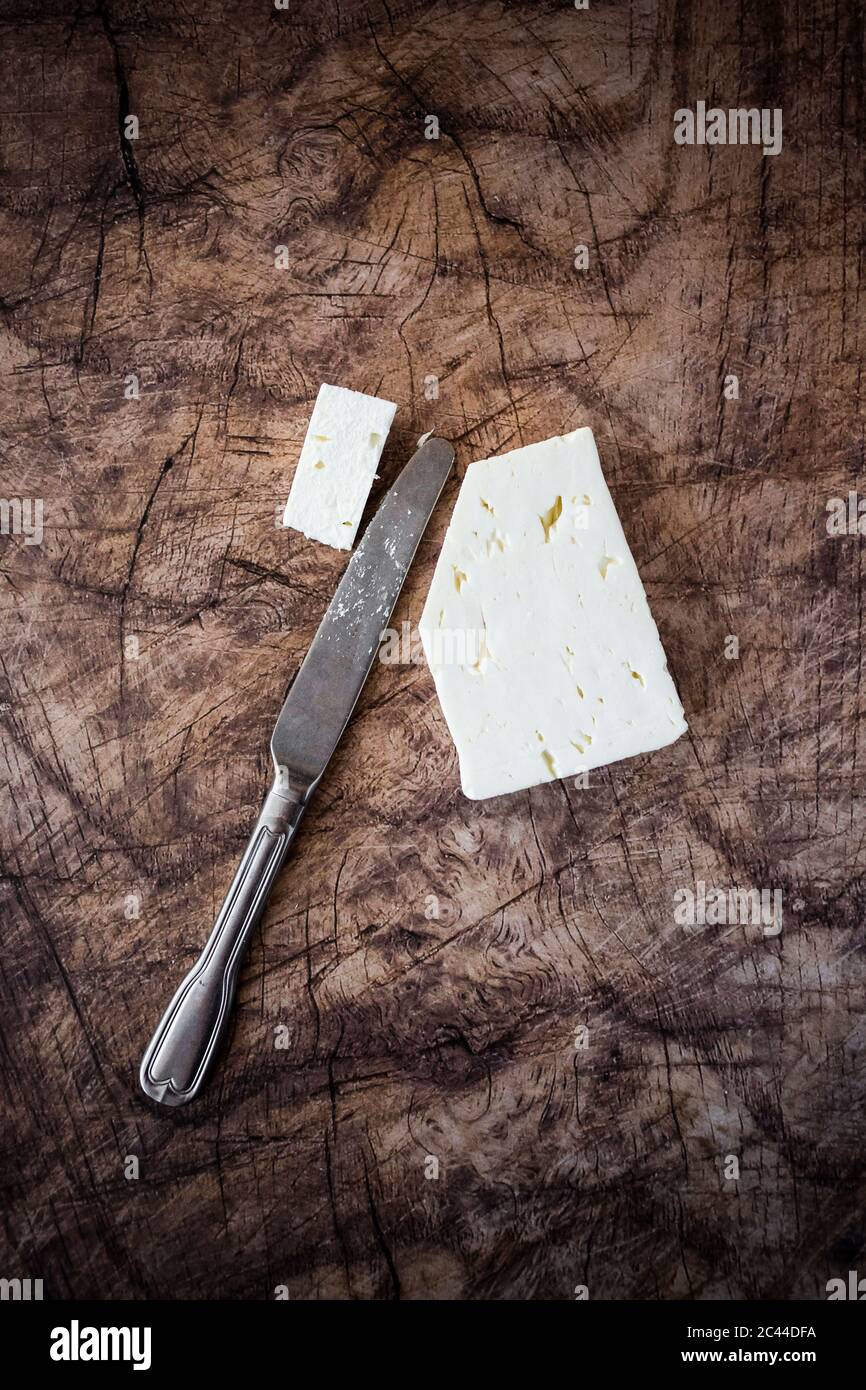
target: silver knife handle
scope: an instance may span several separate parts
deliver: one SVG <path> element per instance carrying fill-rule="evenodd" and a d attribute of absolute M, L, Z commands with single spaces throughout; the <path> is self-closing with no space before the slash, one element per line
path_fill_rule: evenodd
<path fill-rule="evenodd" d="M 197 1098 L 227 1028 L 239 970 L 250 936 L 262 913 L 277 874 L 285 858 L 305 808 L 306 798 L 292 789 L 290 779 L 278 772 L 204 950 L 181 984 L 165 1012 L 145 1052 L 140 1069 L 140 1087 L 149 1098 L 169 1106 L 181 1106 Z"/>

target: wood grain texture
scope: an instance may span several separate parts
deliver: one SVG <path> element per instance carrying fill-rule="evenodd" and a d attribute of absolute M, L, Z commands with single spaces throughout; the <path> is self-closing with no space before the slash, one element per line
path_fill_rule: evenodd
<path fill-rule="evenodd" d="M 2 538 L 2 907 L 4 1276 L 41 1277 L 51 1297 L 300 1298 L 570 1299 L 579 1283 L 595 1298 L 819 1298 L 830 1276 L 866 1266 L 864 852 L 861 538 L 827 536 L 825 504 L 863 479 L 864 12 L 853 0 L 742 5 L 645 0 L 616 4 L 298 0 L 284 13 L 265 3 L 104 0 L 91 7 L 2 0 L 0 23 L 7 73 L 0 115 L 2 495 L 45 499 L 44 543 Z M 427 428 L 454 439 L 459 463 L 591 424 L 691 724 L 690 736 L 653 756 L 481 805 L 461 798 L 453 750 L 424 664 L 378 665 L 282 876 L 243 977 L 231 1050 L 196 1110 L 160 1113 L 137 1092 L 137 1062 L 161 1010 L 207 934 L 265 790 L 269 728 L 346 560 L 276 526 L 315 392 L 324 379 L 399 401 L 379 492 Z M 673 920 L 673 892 L 696 882 L 782 890 L 785 928 L 774 940 L 747 926 L 687 931 Z M 697 102 L 783 108 L 784 149 L 775 159 L 750 146 L 676 147 L 672 112 Z M 394 621 L 417 621 L 458 484 L 453 480 L 423 543 Z M 139 116 L 139 139 L 122 138 L 127 114 Z M 727 1154 L 739 1156 L 740 1180 L 724 1179 Z M 739 400 L 724 399 L 726 375 L 739 376 Z"/>

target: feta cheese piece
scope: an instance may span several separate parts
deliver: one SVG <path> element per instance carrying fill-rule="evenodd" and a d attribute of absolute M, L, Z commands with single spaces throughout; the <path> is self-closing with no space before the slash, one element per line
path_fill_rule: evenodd
<path fill-rule="evenodd" d="M 352 547 L 387 436 L 397 408 L 394 403 L 341 387 L 323 384 L 319 390 L 293 480 L 282 523 L 297 530 L 309 538 L 340 549 Z"/>
<path fill-rule="evenodd" d="M 676 740 L 688 728 L 640 578 L 603 477 L 592 432 L 586 428 L 468 466 L 420 621 L 421 642 L 458 755 L 464 795 L 477 800 L 515 791 L 660 748 Z"/>

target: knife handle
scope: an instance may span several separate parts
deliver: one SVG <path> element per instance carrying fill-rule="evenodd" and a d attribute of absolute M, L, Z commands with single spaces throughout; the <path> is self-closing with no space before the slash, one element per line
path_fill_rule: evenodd
<path fill-rule="evenodd" d="M 139 1082 L 144 1093 L 155 1101 L 176 1108 L 198 1097 L 228 1024 L 240 966 L 251 935 L 265 907 L 272 885 L 290 847 L 307 801 L 293 792 L 285 776 L 278 772 L 204 950 L 179 987 L 164 1014 L 143 1056 Z"/>

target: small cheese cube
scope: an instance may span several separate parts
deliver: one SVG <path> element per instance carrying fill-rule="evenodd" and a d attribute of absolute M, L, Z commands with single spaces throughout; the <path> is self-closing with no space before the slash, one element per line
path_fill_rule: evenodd
<path fill-rule="evenodd" d="M 293 480 L 282 524 L 298 530 L 309 538 L 340 549 L 352 547 L 388 433 L 397 408 L 392 402 L 340 387 L 323 384 L 319 390 Z"/>
<path fill-rule="evenodd" d="M 687 727 L 644 590 L 606 485 L 591 430 L 586 428 L 468 466 L 419 625 L 423 647 L 458 755 L 464 795 L 477 800 L 519 790 L 659 748 L 676 740 Z"/>

